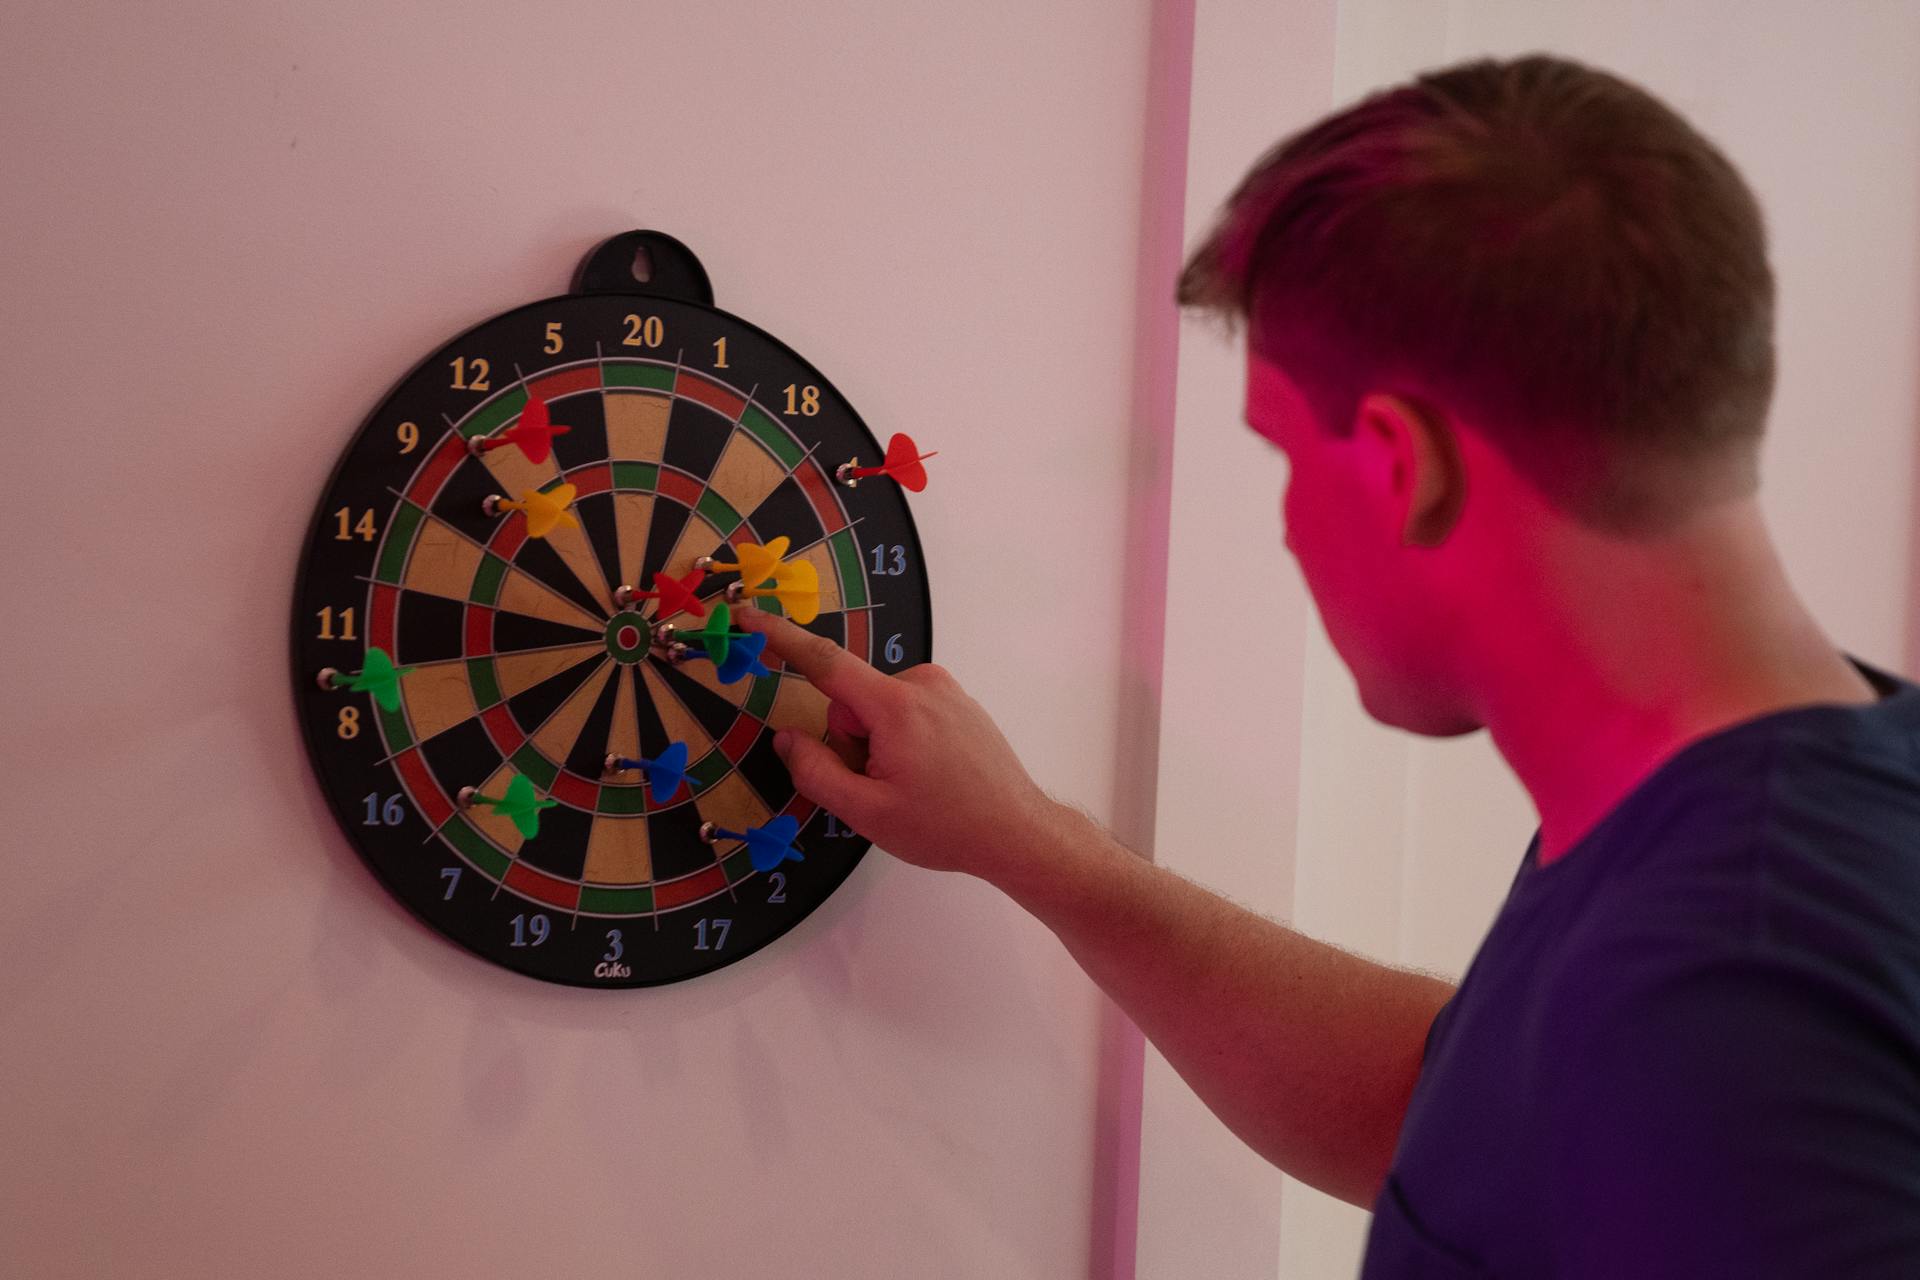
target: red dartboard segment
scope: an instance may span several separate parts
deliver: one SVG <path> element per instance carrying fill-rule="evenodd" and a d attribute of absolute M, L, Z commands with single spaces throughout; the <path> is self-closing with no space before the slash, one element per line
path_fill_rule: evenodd
<path fill-rule="evenodd" d="M 865 610 L 852 610 L 844 614 L 847 633 L 845 647 L 851 652 L 872 663 L 875 657 L 870 648 L 870 638 L 869 615 Z"/>
<path fill-rule="evenodd" d="M 847 526 L 848 522 L 829 481 L 816 460 L 810 459 L 793 474 L 802 489 L 806 493 L 829 536 Z"/>
<path fill-rule="evenodd" d="M 551 797 L 592 813 L 598 805 L 600 785 L 562 768 L 557 774 L 550 790 Z"/>
<path fill-rule="evenodd" d="M 527 390 L 531 397 L 549 401 L 565 396 L 602 387 L 601 369 L 598 361 L 560 370 L 536 377 L 527 383 Z"/>
<path fill-rule="evenodd" d="M 493 622 L 497 610 L 490 607 L 467 602 L 464 607 L 465 611 L 463 622 L 464 656 L 470 658 L 483 656 L 493 653 Z"/>
<path fill-rule="evenodd" d="M 430 509 L 433 501 L 445 481 L 468 456 L 466 441 L 456 434 L 449 434 L 422 464 L 407 491 L 407 497 L 423 509 Z"/>
<path fill-rule="evenodd" d="M 499 523 L 487 545 L 488 551 L 511 564 L 527 538 L 526 524 L 523 512 L 514 511 Z"/>
<path fill-rule="evenodd" d="M 735 721 L 723 738 L 716 744 L 726 758 L 736 764 L 745 756 L 762 730 L 762 722 L 743 712 Z"/>
<path fill-rule="evenodd" d="M 482 711 L 481 719 L 489 737 L 504 758 L 510 758 L 520 747 L 526 738 L 513 718 L 505 703 L 499 703 Z"/>
<path fill-rule="evenodd" d="M 606 462 L 578 468 L 565 473 L 564 480 L 576 487 L 576 500 L 594 494 L 609 491 L 613 488 L 611 468 Z"/>
<path fill-rule="evenodd" d="M 720 413 L 730 421 L 738 421 L 745 407 L 746 399 L 730 388 L 715 383 L 690 370 L 680 369 L 674 389 L 676 395 L 705 405 Z"/>
<path fill-rule="evenodd" d="M 567 911 L 574 911 L 578 906 L 581 887 L 579 883 L 569 882 L 532 868 L 522 861 L 516 859 L 508 869 L 504 882 L 507 887 L 522 895 Z"/>
<path fill-rule="evenodd" d="M 392 763 L 424 818 L 436 829 L 445 824 L 454 812 L 454 807 L 432 776 L 417 748 L 409 748 L 393 758 Z"/>
<path fill-rule="evenodd" d="M 697 901 L 725 890 L 727 883 L 723 869 L 716 861 L 714 865 L 690 876 L 656 885 L 654 897 L 657 910 L 668 910 Z"/>
<path fill-rule="evenodd" d="M 660 469 L 657 490 L 661 495 L 669 497 L 691 509 L 697 507 L 704 489 L 701 483 L 683 472 L 663 465 Z"/>
<path fill-rule="evenodd" d="M 397 652 L 396 627 L 399 589 L 393 586 L 377 583 L 372 586 L 369 602 L 367 632 L 369 646 L 381 648 L 391 657 Z"/>

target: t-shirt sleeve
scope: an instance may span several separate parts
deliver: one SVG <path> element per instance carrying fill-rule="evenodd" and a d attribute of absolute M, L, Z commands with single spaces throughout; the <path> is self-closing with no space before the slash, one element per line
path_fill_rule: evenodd
<path fill-rule="evenodd" d="M 1540 1047 L 1549 1055 L 1541 1104 L 1543 1175 L 1557 1275 L 1573 1278 L 1742 1276 L 1920 1277 L 1920 1073 L 1874 985 L 1827 962 L 1748 945 L 1703 953 L 1693 940 L 1654 936 L 1622 937 L 1577 947 L 1558 980 Z"/>

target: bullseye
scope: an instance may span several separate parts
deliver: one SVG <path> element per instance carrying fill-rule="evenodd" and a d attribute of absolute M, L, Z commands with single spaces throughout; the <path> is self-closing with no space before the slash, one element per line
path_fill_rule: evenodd
<path fill-rule="evenodd" d="M 651 630 L 645 619 L 634 611 L 620 611 L 607 623 L 604 636 L 608 653 L 618 663 L 629 666 L 638 663 L 649 653 L 652 642 Z"/>

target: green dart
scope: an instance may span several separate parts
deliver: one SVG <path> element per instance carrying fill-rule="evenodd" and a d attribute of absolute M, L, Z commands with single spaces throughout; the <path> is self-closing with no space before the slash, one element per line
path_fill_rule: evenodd
<path fill-rule="evenodd" d="M 540 810 L 557 806 L 559 802 L 550 798 L 539 798 L 532 783 L 526 776 L 516 774 L 509 784 L 503 797 L 496 798 L 481 794 L 473 787 L 462 788 L 457 797 L 459 804 L 465 807 L 477 803 L 489 803 L 494 813 L 508 816 L 524 839 L 533 839 L 538 835 Z"/>
<path fill-rule="evenodd" d="M 333 668 L 325 668 L 318 674 L 321 688 L 370 693 L 379 708 L 389 712 L 399 710 L 399 679 L 417 669 L 411 666 L 396 668 L 388 654 L 377 646 L 367 649 L 363 669 L 352 673 L 341 672 Z"/>

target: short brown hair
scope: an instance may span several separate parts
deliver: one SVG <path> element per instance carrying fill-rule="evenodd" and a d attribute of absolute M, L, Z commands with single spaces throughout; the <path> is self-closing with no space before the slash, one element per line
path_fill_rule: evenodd
<path fill-rule="evenodd" d="M 1286 370 L 1330 430 L 1344 433 L 1367 390 L 1393 391 L 1464 413 L 1559 510 L 1622 533 L 1662 527 L 1704 503 L 1757 487 L 1757 454 L 1774 380 L 1772 280 L 1760 207 L 1729 159 L 1665 103 L 1619 77 L 1563 59 L 1538 55 L 1505 61 L 1482 59 L 1423 74 L 1281 140 L 1247 175 L 1180 276 L 1179 302 L 1248 321 L 1252 349 Z"/>

